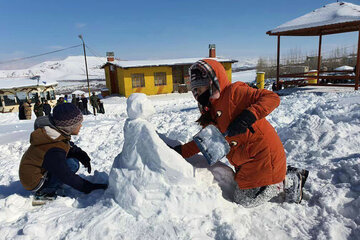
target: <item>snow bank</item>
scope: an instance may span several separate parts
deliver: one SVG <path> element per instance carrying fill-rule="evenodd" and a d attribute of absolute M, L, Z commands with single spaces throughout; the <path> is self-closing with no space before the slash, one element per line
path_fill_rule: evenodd
<path fill-rule="evenodd" d="M 199 115 L 197 105 L 191 93 L 161 95 L 148 97 L 156 112 L 147 118 L 128 119 L 126 97 L 110 97 L 103 100 L 106 114 L 86 115 L 79 135 L 73 138 L 74 142 L 89 154 L 94 174 L 89 175 L 83 167 L 78 170 L 81 176 L 93 182 L 105 182 L 110 172 L 110 186 L 105 195 L 100 191 L 84 194 L 71 190 L 68 197 L 59 197 L 53 202 L 37 208 L 31 206 L 30 192 L 24 190 L 18 178 L 18 168 L 21 157 L 29 145 L 29 136 L 33 128 L 35 116 L 29 121 L 18 121 L 16 113 L 3 114 L 0 118 L 0 239 L 187 239 L 337 239 L 359 239 L 360 229 L 360 93 L 349 88 L 343 88 L 345 92 L 338 92 L 338 87 L 307 87 L 281 90 L 281 104 L 267 118 L 279 133 L 287 154 L 288 164 L 309 169 L 310 173 L 304 189 L 304 198 L 301 204 L 270 202 L 254 208 L 247 209 L 232 202 L 231 198 L 234 185 L 231 169 L 220 162 L 209 168 L 201 154 L 187 160 L 191 165 L 185 165 L 186 161 L 164 145 L 159 139 L 153 128 L 165 136 L 187 143 L 200 129 L 195 122 Z M 121 160 L 123 154 L 131 159 L 131 151 L 124 149 L 134 142 L 134 164 Z M 118 164 L 114 160 L 123 148 L 118 162 L 122 167 L 112 168 L 112 164 Z M 135 193 L 132 198 L 126 196 L 131 190 Z M 118 203 L 122 196 L 127 205 Z M 174 171 L 176 180 L 171 177 L 170 171 Z M 176 182 L 185 180 L 190 182 Z M 137 138 L 131 135 L 142 136 Z"/>
<path fill-rule="evenodd" d="M 145 119 L 155 112 L 151 103 L 147 98 L 145 94 L 135 93 L 130 96 L 127 101 L 127 111 L 129 118 L 125 121 L 124 134 L 125 139 L 122 151 L 115 159 L 113 165 L 110 175 L 110 189 L 117 203 L 126 211 L 134 215 L 141 215 L 145 217 L 149 217 L 164 208 L 165 201 L 171 194 L 173 188 L 193 182 L 192 175 L 193 170 L 191 165 L 184 160 L 181 156 L 167 146 L 160 138 L 157 134 L 154 127 Z"/>

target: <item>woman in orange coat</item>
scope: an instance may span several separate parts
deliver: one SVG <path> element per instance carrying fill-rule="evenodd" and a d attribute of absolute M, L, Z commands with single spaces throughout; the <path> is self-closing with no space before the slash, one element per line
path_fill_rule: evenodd
<path fill-rule="evenodd" d="M 228 132 L 226 139 L 230 145 L 231 149 L 227 156 L 228 161 L 235 167 L 235 177 L 238 187 L 235 191 L 234 198 L 235 202 L 247 207 L 255 206 L 269 200 L 278 194 L 283 189 L 282 185 L 286 174 L 286 157 L 283 146 L 280 139 L 275 130 L 265 118 L 269 114 L 280 104 L 280 98 L 276 93 L 263 89 L 255 89 L 242 82 L 238 82 L 231 84 L 228 79 L 224 67 L 218 62 L 211 59 L 205 59 L 197 62 L 191 66 L 190 70 L 191 84 L 191 88 L 195 98 L 198 102 L 202 114 L 198 121 L 203 127 L 209 124 L 213 124 L 223 133 Z M 173 148 L 185 158 L 187 158 L 199 152 L 197 145 L 193 141 L 189 143 Z"/>

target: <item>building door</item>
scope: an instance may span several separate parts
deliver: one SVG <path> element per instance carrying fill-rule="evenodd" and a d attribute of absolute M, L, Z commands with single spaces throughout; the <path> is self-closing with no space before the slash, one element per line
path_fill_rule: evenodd
<path fill-rule="evenodd" d="M 119 90 L 118 83 L 116 67 L 113 65 L 109 65 L 110 75 L 111 90 L 111 94 L 119 94 Z"/>
<path fill-rule="evenodd" d="M 183 66 L 173 66 L 172 70 L 173 78 L 173 89 L 174 91 L 178 91 L 178 86 L 179 84 L 183 84 L 184 82 L 183 70 Z"/>

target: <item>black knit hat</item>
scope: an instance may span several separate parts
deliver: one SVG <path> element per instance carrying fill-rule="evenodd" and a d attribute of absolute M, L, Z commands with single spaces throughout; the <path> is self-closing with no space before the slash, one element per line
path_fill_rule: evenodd
<path fill-rule="evenodd" d="M 52 120 L 57 128 L 64 131 L 66 134 L 70 135 L 75 128 L 83 121 L 83 116 L 81 112 L 78 107 L 77 108 L 74 104 L 68 103 L 64 103 L 56 106 L 53 110 Z"/>

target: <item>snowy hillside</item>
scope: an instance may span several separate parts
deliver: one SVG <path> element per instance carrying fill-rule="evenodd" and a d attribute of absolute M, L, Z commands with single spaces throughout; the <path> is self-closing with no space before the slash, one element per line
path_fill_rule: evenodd
<path fill-rule="evenodd" d="M 25 77 L 29 76 L 40 75 L 41 79 L 57 81 L 68 80 L 72 81 L 77 80 L 86 80 L 86 74 L 84 58 L 83 56 L 70 56 L 63 60 L 53 61 L 47 61 L 33 66 L 27 69 L 9 70 L 0 70 L 0 78 L 11 77 Z M 89 56 L 88 55 L 87 60 L 89 75 L 89 79 L 104 80 L 105 78 L 104 70 L 99 68 L 106 62 L 106 58 Z"/>
<path fill-rule="evenodd" d="M 84 167 L 79 168 L 81 176 L 92 181 L 102 182 L 108 180 L 111 168 L 124 170 L 113 173 L 112 179 L 117 179 L 107 191 L 98 190 L 88 195 L 68 189 L 69 197 L 59 197 L 55 201 L 41 207 L 32 207 L 30 194 L 22 188 L 18 176 L 18 166 L 22 155 L 29 145 L 29 135 L 32 130 L 34 120 L 20 122 L 15 113 L 2 114 L 0 118 L 0 239 L 217 239 L 221 240 L 232 239 L 359 239 L 360 231 L 360 93 L 347 88 L 342 92 L 331 92 L 311 88 L 282 91 L 281 105 L 267 117 L 279 133 L 287 154 L 288 164 L 308 169 L 310 173 L 305 189 L 305 197 L 301 204 L 270 202 L 255 208 L 247 209 L 232 202 L 233 183 L 226 164 L 219 163 L 209 168 L 201 155 L 185 160 L 163 144 L 155 134 L 155 130 L 166 137 L 184 142 L 190 141 L 200 128 L 195 122 L 199 115 L 196 103 L 191 94 L 170 94 L 149 97 L 156 112 L 145 120 L 140 119 L 128 120 L 126 98 L 114 97 L 104 99 L 106 114 L 95 116 L 85 116 L 83 126 L 79 136 L 72 139 L 90 154 L 94 173 L 89 175 Z M 141 156 L 136 172 L 131 173 L 123 162 L 113 163 L 124 149 L 130 149 L 134 145 L 134 156 Z M 132 199 L 122 191 L 114 192 L 114 188 L 135 192 L 137 197 Z M 171 180 L 171 170 L 177 177 L 185 186 Z M 119 199 L 126 199 L 128 204 L 118 204 Z M 162 159 L 159 164 L 146 160 Z M 130 128 L 125 127 L 126 120 Z M 156 178 L 159 184 L 156 189 Z"/>

